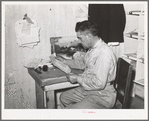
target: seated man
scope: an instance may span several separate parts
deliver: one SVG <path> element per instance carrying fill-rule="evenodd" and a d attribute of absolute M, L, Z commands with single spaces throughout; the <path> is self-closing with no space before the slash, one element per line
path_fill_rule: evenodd
<path fill-rule="evenodd" d="M 78 83 L 81 85 L 80 86 L 69 90 L 62 93 L 60 97 L 60 100 L 64 107 L 64 108 L 69 109 L 96 109 L 107 108 L 111 108 L 114 106 L 116 99 L 116 92 L 114 88 L 112 83 L 114 80 L 116 76 L 116 66 L 117 64 L 116 59 L 113 52 L 112 51 L 107 45 L 98 35 L 98 30 L 96 25 L 91 23 L 87 21 L 82 21 L 84 22 L 78 22 L 75 29 L 77 34 L 78 39 L 79 39 L 84 47 L 85 48 L 89 49 L 85 55 L 86 56 L 82 59 L 74 60 L 67 60 L 63 58 L 57 58 L 60 60 L 64 63 L 68 65 L 72 68 L 76 68 L 85 69 L 84 73 L 79 75 L 68 75 L 68 78 L 71 83 Z"/>

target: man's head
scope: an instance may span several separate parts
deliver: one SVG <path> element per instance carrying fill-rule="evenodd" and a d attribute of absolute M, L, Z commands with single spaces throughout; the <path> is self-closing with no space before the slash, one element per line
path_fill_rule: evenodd
<path fill-rule="evenodd" d="M 75 31 L 77 32 L 77 36 L 80 41 L 81 41 L 82 45 L 86 48 L 90 48 L 94 46 L 96 40 L 97 41 L 99 39 L 98 34 L 99 33 L 97 25 L 89 22 L 90 21 L 84 21 L 82 22 L 78 22 L 76 25 Z"/>

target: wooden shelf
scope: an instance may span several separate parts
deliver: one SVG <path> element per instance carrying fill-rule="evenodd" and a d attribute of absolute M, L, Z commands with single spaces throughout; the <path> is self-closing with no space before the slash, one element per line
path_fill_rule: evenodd
<path fill-rule="evenodd" d="M 133 82 L 134 87 L 133 92 L 134 95 L 135 93 L 135 97 L 139 97 L 141 101 L 142 100 L 143 100 L 145 95 L 144 94 L 144 89 L 146 85 L 144 83 L 144 64 L 145 62 L 144 57 L 145 59 L 144 52 L 145 52 L 144 45 L 145 47 L 144 42 L 146 39 L 147 34 L 145 31 L 145 26 L 146 28 L 145 21 L 147 12 L 146 10 L 146 6 L 142 4 L 138 7 L 134 8 L 129 7 L 127 11 L 125 12 L 127 12 L 126 17 L 127 21 L 126 25 L 127 24 L 124 35 L 125 39 L 124 44 L 124 52 L 123 56 L 131 65 L 133 62 L 133 65 L 135 73 L 135 78 Z M 138 106 L 140 105 L 139 103 Z"/>
<path fill-rule="evenodd" d="M 133 11 L 128 11 L 130 12 L 126 15 L 130 15 L 137 16 L 144 15 L 144 11 L 139 10 L 135 10 Z"/>
<path fill-rule="evenodd" d="M 142 86 L 144 86 L 144 79 L 140 79 L 138 80 L 134 80 L 134 83 L 138 84 Z"/>
<path fill-rule="evenodd" d="M 138 62 L 140 62 L 144 64 L 144 58 L 137 58 Z"/>
<path fill-rule="evenodd" d="M 138 40 L 139 39 L 140 40 L 144 40 L 144 35 L 138 35 L 138 32 L 128 32 L 130 33 L 125 33 L 125 36 L 130 38 Z"/>
<path fill-rule="evenodd" d="M 136 61 L 140 61 L 138 62 L 144 63 L 144 58 L 137 58 L 137 54 L 135 53 L 130 53 L 122 55 L 123 57 Z"/>

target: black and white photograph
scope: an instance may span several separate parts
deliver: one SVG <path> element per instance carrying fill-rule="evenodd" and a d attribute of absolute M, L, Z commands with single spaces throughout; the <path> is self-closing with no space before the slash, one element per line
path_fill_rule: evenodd
<path fill-rule="evenodd" d="M 148 119 L 148 1 L 1 1 L 1 26 L 2 30 L 1 43 L 1 113 L 2 120 L 14 120 L 18 119 L 23 120 L 61 120 L 65 119 L 74 120 L 78 119 L 82 120 L 86 119 L 105 120 L 143 120 Z"/>

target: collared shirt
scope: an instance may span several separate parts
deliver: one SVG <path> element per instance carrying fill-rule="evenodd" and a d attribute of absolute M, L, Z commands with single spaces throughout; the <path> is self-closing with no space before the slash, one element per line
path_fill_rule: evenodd
<path fill-rule="evenodd" d="M 114 81 L 114 80 L 116 76 L 116 58 L 113 52 L 107 45 L 104 41 L 100 40 L 101 41 L 98 41 L 92 49 L 88 50 L 88 51 L 85 56 L 84 59 L 80 60 L 74 59 L 74 61 L 71 67 L 77 67 L 79 65 L 78 67 L 82 68 L 86 67 L 84 73 L 78 76 L 77 81 L 85 90 L 102 90 L 106 87 L 107 83 Z"/>

